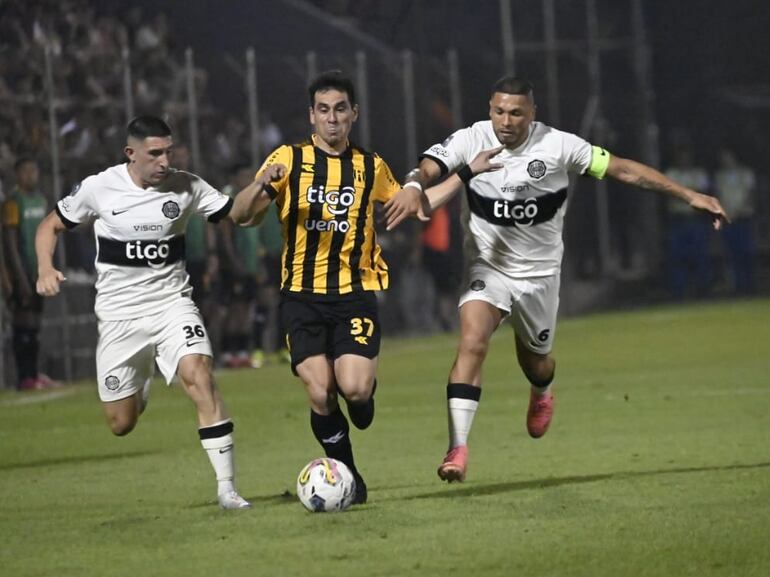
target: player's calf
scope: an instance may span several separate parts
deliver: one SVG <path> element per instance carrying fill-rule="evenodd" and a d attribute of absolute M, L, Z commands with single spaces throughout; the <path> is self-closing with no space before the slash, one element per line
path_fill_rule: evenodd
<path fill-rule="evenodd" d="M 361 430 L 368 428 L 373 421 L 375 413 L 375 405 L 374 396 L 377 386 L 377 380 L 375 379 L 373 384 L 371 393 L 366 397 L 363 395 L 356 393 L 352 395 L 345 395 L 340 389 L 340 395 L 346 400 L 349 418 L 355 427 Z"/>

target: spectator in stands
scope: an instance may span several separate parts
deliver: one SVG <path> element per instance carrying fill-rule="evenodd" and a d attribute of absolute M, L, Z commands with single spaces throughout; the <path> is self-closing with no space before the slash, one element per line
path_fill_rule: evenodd
<path fill-rule="evenodd" d="M 261 274 L 258 279 L 258 290 L 254 316 L 253 335 L 252 367 L 259 368 L 267 358 L 273 357 L 280 362 L 289 362 L 290 360 L 285 338 L 285 332 L 280 323 L 279 306 L 280 297 L 279 292 L 281 281 L 281 261 L 283 242 L 280 223 L 276 205 L 271 203 L 263 220 L 257 228 L 261 253 Z"/>
<path fill-rule="evenodd" d="M 431 220 L 426 225 L 420 238 L 422 251 L 421 256 L 422 264 L 432 281 L 434 292 L 434 304 L 432 313 L 441 331 L 451 331 L 456 325 L 456 294 L 457 284 L 453 274 L 453 259 L 450 251 L 451 245 L 451 219 L 449 209 L 446 205 L 433 212 Z"/>
<path fill-rule="evenodd" d="M 754 289 L 754 246 L 752 226 L 755 209 L 754 195 L 756 183 L 754 171 L 740 162 L 733 151 L 724 147 L 719 154 L 719 166 L 715 174 L 714 183 L 715 193 L 720 199 L 725 209 L 732 217 L 732 225 L 724 230 L 724 241 L 727 249 L 733 290 L 736 294 L 744 295 L 752 293 Z"/>
<path fill-rule="evenodd" d="M 688 204 L 672 198 L 666 200 L 668 220 L 667 243 L 669 288 L 675 298 L 682 299 L 693 291 L 698 296 L 705 296 L 710 293 L 712 281 L 712 267 L 708 244 L 709 222 L 693 211 Z M 711 188 L 707 170 L 695 164 L 693 150 L 688 143 L 682 142 L 675 148 L 673 164 L 665 171 L 665 176 L 692 190 L 707 191 Z"/>
<path fill-rule="evenodd" d="M 38 188 L 39 180 L 39 166 L 33 158 L 24 157 L 17 160 L 15 167 L 16 187 L 2 206 L 3 238 L 11 284 L 10 306 L 12 313 L 13 337 L 13 349 L 18 379 L 17 390 L 32 390 L 50 388 L 59 384 L 38 371 L 39 335 L 43 301 L 35 290 L 35 280 L 37 276 L 37 261 L 34 244 L 35 230 L 47 213 L 47 201 Z"/>
<path fill-rule="evenodd" d="M 261 273 L 259 237 L 256 227 L 243 227 L 233 226 L 225 222 L 221 230 L 223 264 L 222 271 L 222 290 L 228 305 L 222 341 L 222 363 L 231 368 L 252 367 L 250 358 L 253 317 L 257 294 L 257 280 Z M 247 164 L 237 164 L 231 169 L 230 182 L 222 191 L 232 196 L 249 185 L 253 176 L 253 169 Z"/>

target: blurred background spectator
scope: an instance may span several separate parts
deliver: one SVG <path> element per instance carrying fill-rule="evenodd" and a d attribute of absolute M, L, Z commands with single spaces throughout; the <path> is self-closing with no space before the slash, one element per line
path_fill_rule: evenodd
<path fill-rule="evenodd" d="M 228 182 L 230 167 L 247 159 L 252 173 L 277 144 L 307 138 L 305 87 L 310 76 L 323 69 L 341 67 L 355 78 L 362 110 L 353 138 L 358 144 L 379 151 L 398 175 L 413 165 L 418 152 L 469 119 L 485 117 L 489 86 L 504 72 L 514 70 L 534 81 L 538 95 L 538 117 L 618 152 L 680 173 L 674 177 L 720 197 L 736 222 L 720 238 L 660 200 L 578 179 L 571 184 L 561 313 L 572 314 L 615 306 L 637 306 L 676 297 L 766 293 L 770 284 L 770 201 L 755 193 L 768 185 L 763 162 L 770 132 L 770 91 L 764 81 L 770 52 L 755 50 L 767 27 L 770 13 L 748 0 L 735 0 L 727 23 L 717 2 L 644 3 L 638 0 L 601 4 L 593 36 L 589 36 L 589 2 L 558 2 L 524 6 L 521 0 L 428 2 L 421 0 L 373 1 L 264 0 L 258 3 L 183 3 L 178 0 L 136 0 L 129 4 L 72 0 L 0 0 L 0 189 L 7 196 L 16 184 L 14 166 L 19 158 L 36 158 L 48 206 L 87 176 L 123 159 L 124 126 L 133 113 L 163 114 L 173 126 L 179 144 L 176 165 L 193 170 L 218 187 Z M 453 329 L 462 268 L 462 198 L 425 228 L 416 222 L 380 237 L 392 272 L 391 292 L 382 296 L 385 334 Z M 89 227 L 75 235 L 69 235 L 57 257 L 69 280 L 64 296 L 46 307 L 43 336 L 51 342 L 40 362 L 55 376 L 90 375 L 91 351 L 94 244 Z M 283 347 L 274 307 L 280 273 L 277 219 L 272 214 L 261 228 L 257 298 L 253 308 L 252 360 Z M 203 221 L 193 221 L 188 232 L 189 264 L 197 302 L 208 318 L 227 312 L 217 302 L 218 260 L 215 235 Z M 671 140 L 674 125 L 686 125 L 691 137 L 660 153 L 657 142 Z M 557 25 L 553 41 L 548 41 L 544 21 L 549 4 Z M 507 3 L 515 10 L 511 23 L 501 21 L 500 8 Z M 6 383 L 16 383 L 14 371 L 3 370 Z M 213 334 L 219 324 L 212 318 L 206 321 Z"/>

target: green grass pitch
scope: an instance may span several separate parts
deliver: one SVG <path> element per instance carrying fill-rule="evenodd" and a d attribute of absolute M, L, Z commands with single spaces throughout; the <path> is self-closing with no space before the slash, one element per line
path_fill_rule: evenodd
<path fill-rule="evenodd" d="M 454 354 L 455 336 L 385 340 L 380 361 L 377 418 L 369 431 L 352 433 L 358 463 L 369 484 L 369 504 L 336 514 L 310 514 L 296 501 L 294 483 L 301 466 L 321 453 L 310 431 L 304 391 L 285 365 L 219 373 L 218 380 L 236 423 L 238 482 L 241 493 L 253 501 L 253 510 L 222 512 L 215 505 L 213 475 L 197 438 L 193 408 L 182 392 L 157 384 L 137 429 L 125 438 L 113 438 L 104 424 L 93 382 L 54 392 L 0 394 L 0 574 L 16 577 L 205 576 L 424 576 L 441 575 L 506 576 L 770 576 L 770 300 L 753 300 L 599 315 L 561 321 L 557 336 L 556 412 L 550 432 L 540 441 L 527 438 L 524 421 L 528 390 L 514 359 L 512 331 L 505 325 L 495 336 L 485 370 L 485 386 L 471 439 L 468 479 L 464 484 L 443 485 L 435 473 L 446 448 L 445 381 Z"/>

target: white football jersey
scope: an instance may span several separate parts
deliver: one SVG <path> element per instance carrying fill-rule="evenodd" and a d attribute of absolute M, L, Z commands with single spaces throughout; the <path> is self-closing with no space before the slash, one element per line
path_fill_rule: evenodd
<path fill-rule="evenodd" d="M 95 313 L 100 320 L 125 320 L 158 313 L 182 296 L 188 296 L 192 293 L 184 263 L 185 248 L 184 237 L 188 219 L 196 211 L 215 223 L 228 214 L 233 201 L 195 175 L 188 172 L 172 169 L 160 185 L 144 189 L 136 185 L 129 175 L 126 164 L 119 164 L 87 178 L 56 204 L 56 212 L 69 228 L 93 220 L 97 251 L 95 266 L 97 271 Z"/>
<path fill-rule="evenodd" d="M 576 135 L 558 130 L 539 122 L 532 122 L 527 140 L 515 149 L 505 149 L 492 160 L 505 166 L 500 170 L 477 175 L 465 186 L 470 213 L 470 229 L 481 259 L 502 272 L 514 278 L 542 277 L 559 273 L 563 252 L 562 231 L 567 202 L 568 172 L 583 174 L 591 164 L 592 146 Z M 501 146 L 490 121 L 481 121 L 454 133 L 442 143 L 430 147 L 422 156 L 436 161 L 444 172 L 452 172 L 472 161 L 478 152 Z"/>

